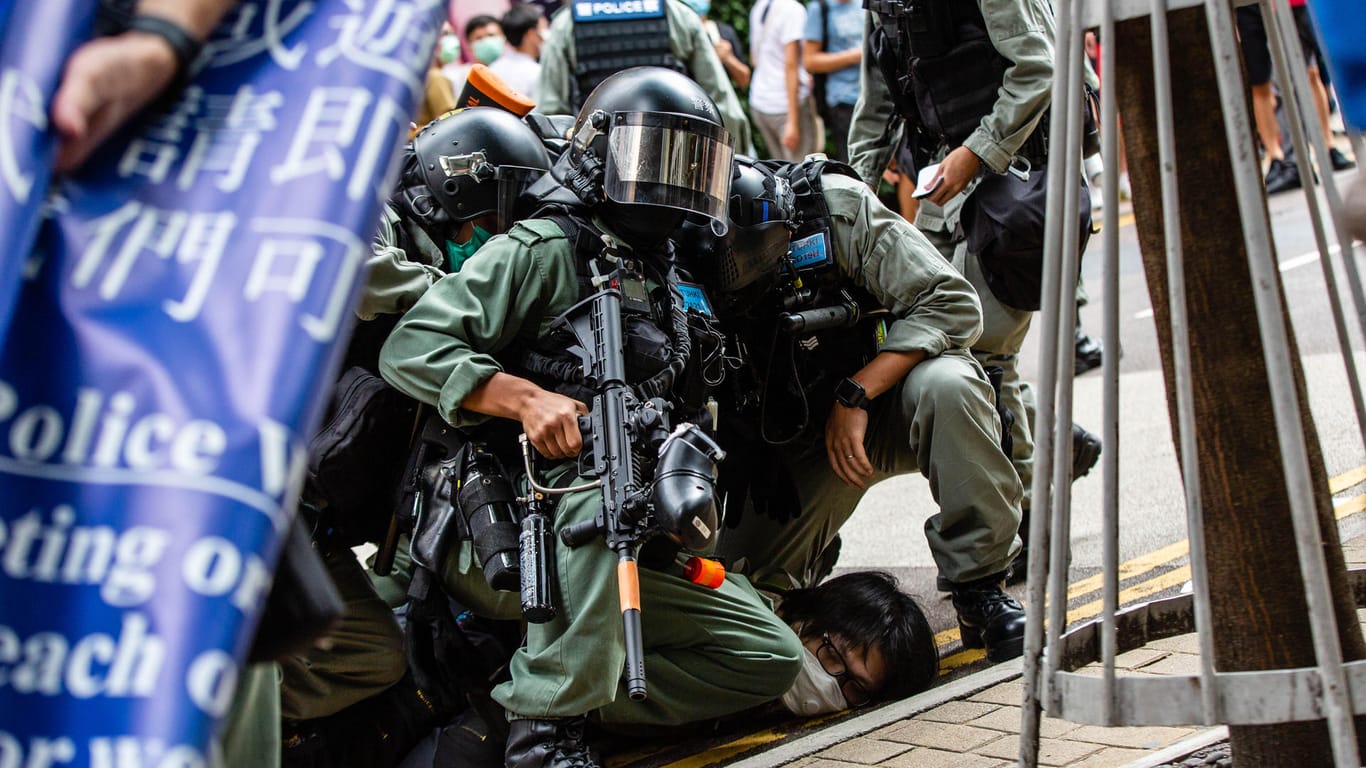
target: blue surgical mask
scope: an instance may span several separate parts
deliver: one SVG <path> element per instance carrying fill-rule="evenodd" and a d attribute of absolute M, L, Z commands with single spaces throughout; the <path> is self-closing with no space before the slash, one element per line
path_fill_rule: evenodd
<path fill-rule="evenodd" d="M 454 273 L 459 272 L 465 262 L 489 240 L 492 235 L 486 230 L 475 224 L 471 237 L 464 243 L 446 242 L 446 247 L 448 259 L 448 273 Z"/>
<path fill-rule="evenodd" d="M 490 64 L 500 56 L 506 40 L 500 35 L 496 35 L 482 38 L 473 42 L 471 48 L 474 57 L 481 63 L 486 65 Z"/>
<path fill-rule="evenodd" d="M 684 0 L 685 4 L 692 8 L 700 16 L 706 16 L 710 9 L 710 0 Z"/>

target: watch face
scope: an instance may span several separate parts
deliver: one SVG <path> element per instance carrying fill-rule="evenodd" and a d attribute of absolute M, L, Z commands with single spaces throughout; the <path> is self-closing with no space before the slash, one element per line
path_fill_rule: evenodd
<path fill-rule="evenodd" d="M 852 379 L 847 378 L 842 380 L 836 385 L 835 392 L 836 400 L 847 407 L 861 407 L 866 401 L 866 394 L 862 386 Z"/>

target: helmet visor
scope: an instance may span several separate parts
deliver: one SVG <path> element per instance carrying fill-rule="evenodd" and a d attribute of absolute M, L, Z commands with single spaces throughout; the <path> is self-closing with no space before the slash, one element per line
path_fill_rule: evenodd
<path fill-rule="evenodd" d="M 545 169 L 517 166 L 503 165 L 498 167 L 495 176 L 497 184 L 497 226 L 499 232 L 505 232 L 515 223 L 525 217 L 529 213 L 525 208 L 531 202 L 524 197 L 527 190 L 546 173 Z"/>
<path fill-rule="evenodd" d="M 705 215 L 725 226 L 733 153 L 733 139 L 724 128 L 699 118 L 667 113 L 620 112 L 614 114 L 608 137 L 608 155 L 604 178 L 604 193 L 609 199 L 620 203 L 662 206 Z"/>

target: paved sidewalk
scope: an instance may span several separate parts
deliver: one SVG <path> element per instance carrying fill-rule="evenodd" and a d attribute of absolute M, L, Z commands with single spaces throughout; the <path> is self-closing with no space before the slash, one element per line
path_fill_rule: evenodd
<path fill-rule="evenodd" d="M 1017 659 L 979 672 L 731 764 L 729 768 L 861 768 L 869 765 L 890 768 L 1000 768 L 1017 764 L 1022 701 L 1021 662 Z M 1104 727 L 1084 725 L 1046 717 L 1041 724 L 1040 765 L 1073 768 L 1145 768 L 1171 761 L 1226 737 L 1225 728 L 1189 727 Z M 1198 635 L 1189 634 L 1158 640 L 1118 656 L 1117 665 L 1121 675 L 1199 674 Z M 1343 545 L 1349 570 L 1366 567 L 1366 538 L 1363 534 Z"/>

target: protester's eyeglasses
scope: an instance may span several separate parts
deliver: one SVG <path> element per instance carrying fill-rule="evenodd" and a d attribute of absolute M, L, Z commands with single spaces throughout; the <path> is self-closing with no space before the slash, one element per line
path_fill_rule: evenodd
<path fill-rule="evenodd" d="M 822 643 L 817 652 L 817 658 L 826 672 L 839 681 L 847 703 L 852 708 L 862 707 L 872 702 L 872 695 L 862 681 L 852 675 L 843 655 L 831 640 L 829 633 L 822 633 Z"/>

